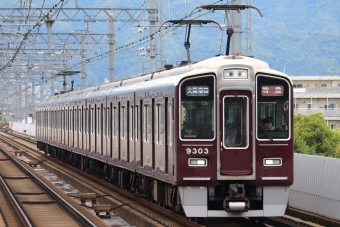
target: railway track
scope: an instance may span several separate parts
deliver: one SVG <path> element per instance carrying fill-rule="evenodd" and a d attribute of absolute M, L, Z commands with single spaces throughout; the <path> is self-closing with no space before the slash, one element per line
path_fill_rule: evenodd
<path fill-rule="evenodd" d="M 6 214 L 3 215 L 4 222 L 8 226 L 46 226 L 47 222 L 51 226 L 55 226 L 60 225 L 60 220 L 63 220 L 67 226 L 98 226 L 82 214 L 60 196 L 56 194 L 54 189 L 49 186 L 39 179 L 29 168 L 18 161 L 13 155 L 8 153 L 12 148 L 3 143 L 0 143 L 1 152 L 0 157 L 2 164 L 0 168 L 2 200 L 6 203 L 2 203 L 1 210 L 6 210 Z"/>

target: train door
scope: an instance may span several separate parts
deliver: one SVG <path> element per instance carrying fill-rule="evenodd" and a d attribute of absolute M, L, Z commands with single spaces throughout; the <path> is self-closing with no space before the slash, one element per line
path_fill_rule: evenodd
<path fill-rule="evenodd" d="M 121 103 L 120 110 L 120 138 L 119 136 L 120 142 L 120 155 L 119 160 L 125 163 L 127 162 L 127 154 L 128 136 L 128 130 L 127 132 L 128 126 L 127 128 L 128 121 L 127 116 L 128 118 L 128 102 L 126 103 Z"/>
<path fill-rule="evenodd" d="M 102 122 L 103 117 L 102 112 L 103 114 L 103 103 L 99 103 L 99 101 L 97 106 L 96 104 L 96 154 L 101 155 L 102 155 L 102 149 L 103 137 L 102 128 L 103 120 Z M 102 101 L 101 99 L 100 101 Z"/>
<path fill-rule="evenodd" d="M 153 104 L 154 100 L 150 98 L 146 98 L 143 100 L 142 113 L 142 138 L 143 142 L 141 156 L 141 161 L 142 167 L 146 168 L 148 170 L 154 169 L 154 158 L 153 151 L 154 153 L 153 135 L 152 131 L 153 127 Z"/>
<path fill-rule="evenodd" d="M 166 111 L 167 104 L 164 97 L 158 97 L 155 99 L 154 108 L 154 146 L 155 146 L 154 150 L 155 150 L 154 154 L 155 158 L 155 169 L 158 171 L 166 172 L 167 157 L 166 148 L 166 143 L 165 134 L 167 118 Z"/>
<path fill-rule="evenodd" d="M 252 121 L 251 117 L 252 103 L 252 93 L 249 91 L 234 91 L 222 91 L 220 94 L 220 112 L 221 120 L 220 118 L 221 129 L 220 138 L 222 146 L 220 152 L 220 174 L 223 175 L 237 176 L 250 175 L 253 173 L 253 161 L 251 133 L 252 133 Z"/>
<path fill-rule="evenodd" d="M 135 110 L 135 142 L 136 140 L 135 147 L 135 156 L 136 168 L 139 169 L 142 165 L 142 123 L 142 112 L 141 112 L 143 104 L 142 100 L 137 100 L 136 98 L 136 104 L 134 108 Z"/>
<path fill-rule="evenodd" d="M 89 132 L 90 122 L 89 124 L 90 118 L 90 114 L 89 116 L 90 110 L 90 105 L 87 105 L 87 103 L 85 103 L 83 111 L 84 117 L 84 149 L 85 150 L 89 152 L 90 150 L 90 145 Z"/>
<path fill-rule="evenodd" d="M 136 128 L 135 122 L 135 120 L 134 113 L 135 115 L 133 102 L 131 104 L 130 101 L 128 105 L 129 107 L 128 114 L 130 115 L 128 116 L 129 122 L 129 128 L 128 149 L 128 163 L 130 163 L 134 161 L 134 154 L 135 148 L 134 150 L 135 132 L 135 126 Z"/>
<path fill-rule="evenodd" d="M 96 147 L 96 114 L 96 104 L 92 104 L 90 107 L 90 115 L 89 113 L 90 119 L 90 151 L 91 153 L 95 153 Z"/>
<path fill-rule="evenodd" d="M 74 147 L 74 114 L 75 108 L 72 106 L 70 106 L 69 120 L 70 124 L 69 129 L 69 147 Z"/>
<path fill-rule="evenodd" d="M 101 124 L 103 125 L 102 132 L 102 141 L 103 139 L 102 148 L 102 154 L 103 156 L 107 156 L 108 146 L 109 137 L 108 136 L 108 113 L 107 102 L 105 101 L 104 103 L 102 117 L 103 117 L 102 120 L 103 123 Z"/>
<path fill-rule="evenodd" d="M 83 150 L 84 149 L 83 146 L 84 141 L 83 132 L 83 124 L 84 120 L 83 115 L 83 109 L 81 104 L 79 102 L 78 109 L 78 128 L 79 126 L 78 135 L 78 146 L 79 150 Z"/>
<path fill-rule="evenodd" d="M 115 160 L 119 160 L 120 145 L 119 134 L 120 130 L 119 129 L 120 123 L 119 125 L 120 120 L 119 111 L 120 107 L 118 102 L 114 102 L 112 108 L 112 117 L 111 115 L 112 123 L 112 159 Z"/>
<path fill-rule="evenodd" d="M 65 130 L 64 132 L 65 128 L 65 107 L 61 107 L 61 131 L 60 135 L 61 139 L 59 140 L 61 140 L 61 144 L 65 144 Z"/>

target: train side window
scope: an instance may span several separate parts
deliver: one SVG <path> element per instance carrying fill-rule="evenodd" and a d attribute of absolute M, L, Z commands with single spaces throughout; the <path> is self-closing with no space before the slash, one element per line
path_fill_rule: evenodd
<path fill-rule="evenodd" d="M 136 133 L 136 141 L 139 141 L 139 131 L 140 129 L 139 116 L 140 118 L 139 113 L 139 107 L 137 104 L 135 107 L 135 117 Z"/>
<path fill-rule="evenodd" d="M 121 139 L 125 139 L 126 137 L 126 125 L 127 121 L 126 116 L 126 108 L 125 106 L 121 106 L 121 119 L 122 117 L 121 122 Z"/>
<path fill-rule="evenodd" d="M 94 134 L 95 128 L 95 112 L 94 108 L 91 108 L 90 111 L 91 111 L 90 114 L 89 119 L 90 117 L 90 123 L 91 129 L 90 133 L 93 134 Z"/>
<path fill-rule="evenodd" d="M 163 134 L 164 126 L 163 122 L 164 118 L 162 117 L 164 113 L 163 112 L 163 105 L 159 104 L 156 104 L 155 119 L 155 139 L 156 143 L 162 145 L 163 143 Z"/>
<path fill-rule="evenodd" d="M 61 114 L 61 128 L 63 131 L 64 127 L 64 121 L 65 123 L 64 116 L 64 109 L 62 109 Z"/>
<path fill-rule="evenodd" d="M 65 130 L 67 133 L 69 126 L 68 128 L 69 125 L 69 121 L 68 123 L 69 118 L 68 113 L 69 112 L 67 108 L 65 111 Z"/>
<path fill-rule="evenodd" d="M 77 118 L 78 114 L 77 116 L 78 112 L 78 109 L 77 111 L 76 107 L 73 107 L 73 112 L 74 110 L 73 115 L 73 121 L 74 127 L 73 125 L 74 132 L 78 132 L 78 123 Z"/>
<path fill-rule="evenodd" d="M 169 145 L 172 146 L 173 140 L 173 108 L 172 103 L 167 104 L 169 105 L 169 120 L 170 124 L 169 131 Z"/>
<path fill-rule="evenodd" d="M 117 138 L 118 130 L 118 112 L 117 107 L 113 107 L 112 116 L 113 133 L 113 137 L 116 138 Z"/>
<path fill-rule="evenodd" d="M 69 115 L 69 123 L 70 121 L 69 131 L 72 132 L 73 130 L 73 108 L 70 108 Z"/>
<path fill-rule="evenodd" d="M 106 124 L 107 120 L 107 113 L 106 108 L 103 108 L 103 137 L 106 137 L 107 135 L 107 122 Z"/>
<path fill-rule="evenodd" d="M 129 114 L 130 125 L 129 123 L 130 140 L 134 140 L 134 108 L 131 104 Z"/>
<path fill-rule="evenodd" d="M 144 142 L 149 143 L 150 143 L 151 137 L 151 120 L 150 122 L 151 114 L 149 113 L 150 109 L 151 109 L 149 105 L 144 105 L 143 108 L 143 130 Z"/>
<path fill-rule="evenodd" d="M 83 128 L 82 130 L 82 126 L 83 118 L 82 120 L 83 115 L 82 111 L 83 113 L 83 108 L 82 108 L 78 110 L 78 121 L 79 129 L 79 133 L 82 133 Z"/>
<path fill-rule="evenodd" d="M 101 127 L 102 117 L 101 113 L 102 107 L 103 104 L 102 103 L 100 109 L 98 106 L 97 111 L 96 121 L 97 129 L 97 135 L 101 135 Z"/>
<path fill-rule="evenodd" d="M 107 130 L 107 136 L 110 137 L 111 137 L 112 125 L 111 116 L 112 112 L 111 114 L 112 110 L 112 104 L 111 102 L 109 107 L 107 107 L 107 121 L 108 125 Z"/>
<path fill-rule="evenodd" d="M 84 116 L 84 124 L 83 122 L 84 126 L 84 131 L 83 129 L 84 133 L 84 134 L 88 133 L 88 110 L 86 107 L 84 110 L 84 114 L 83 112 Z"/>

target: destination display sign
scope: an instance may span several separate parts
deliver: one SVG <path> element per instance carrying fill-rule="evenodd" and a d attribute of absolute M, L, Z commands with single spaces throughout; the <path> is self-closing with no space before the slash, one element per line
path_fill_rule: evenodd
<path fill-rule="evenodd" d="M 268 85 L 264 86 L 261 86 L 261 95 L 264 96 L 283 96 L 284 94 L 284 87 L 281 85 Z"/>
<path fill-rule="evenodd" d="M 209 87 L 207 86 L 186 86 L 186 95 L 189 96 L 209 96 Z"/>

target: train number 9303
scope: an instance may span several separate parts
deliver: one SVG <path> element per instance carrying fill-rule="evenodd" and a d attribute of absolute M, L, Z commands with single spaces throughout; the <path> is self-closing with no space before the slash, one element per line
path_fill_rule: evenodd
<path fill-rule="evenodd" d="M 186 148 L 186 153 L 189 154 L 208 154 L 209 152 L 208 148 Z"/>

